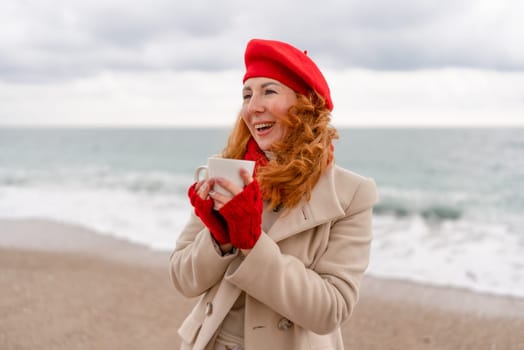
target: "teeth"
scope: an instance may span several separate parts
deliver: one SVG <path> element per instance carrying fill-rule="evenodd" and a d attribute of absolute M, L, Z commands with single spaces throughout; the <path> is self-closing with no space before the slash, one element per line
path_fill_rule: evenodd
<path fill-rule="evenodd" d="M 255 125 L 255 127 L 257 130 L 261 130 L 269 128 L 273 126 L 275 124 L 273 123 L 263 123 Z"/>

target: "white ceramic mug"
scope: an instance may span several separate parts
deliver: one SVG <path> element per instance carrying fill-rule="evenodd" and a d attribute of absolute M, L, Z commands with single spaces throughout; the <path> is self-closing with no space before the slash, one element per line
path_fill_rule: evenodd
<path fill-rule="evenodd" d="M 209 178 L 221 177 L 227 179 L 243 189 L 244 183 L 240 175 L 240 170 L 245 168 L 252 176 L 255 164 L 255 161 L 224 158 L 208 158 L 207 165 L 200 165 L 195 171 L 195 181 L 197 182 Z M 230 193 L 216 183 L 214 190 L 226 194 Z M 202 172 L 205 172 L 205 177 L 201 178 Z"/>

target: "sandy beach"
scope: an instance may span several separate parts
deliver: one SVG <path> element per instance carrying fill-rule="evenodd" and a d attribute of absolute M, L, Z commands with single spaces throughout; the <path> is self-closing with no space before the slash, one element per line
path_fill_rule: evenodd
<path fill-rule="evenodd" d="M 23 349 L 178 349 L 179 341 L 176 330 L 194 302 L 183 297 L 173 288 L 169 279 L 168 266 L 169 252 L 154 251 L 142 246 L 95 233 L 82 227 L 42 220 L 2 221 L 0 226 L 0 350 Z M 407 282 L 382 279 L 366 276 L 363 283 L 360 302 L 351 320 L 343 328 L 346 349 L 502 349 L 524 349 L 524 299 L 520 299 L 475 293 L 463 290 L 425 286 Z"/>

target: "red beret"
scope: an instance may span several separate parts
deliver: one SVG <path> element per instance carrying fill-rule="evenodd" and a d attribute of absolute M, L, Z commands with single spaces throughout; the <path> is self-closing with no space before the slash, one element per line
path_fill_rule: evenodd
<path fill-rule="evenodd" d="M 265 77 L 277 80 L 295 91 L 306 96 L 310 90 L 314 90 L 325 99 L 327 108 L 333 110 L 333 103 L 331 99 L 329 87 L 323 75 L 315 63 L 308 57 L 306 52 L 301 51 L 291 45 L 280 41 L 257 39 L 253 39 L 248 42 L 245 53 L 245 60 L 246 72 L 243 79 L 243 82 L 252 77 Z"/>

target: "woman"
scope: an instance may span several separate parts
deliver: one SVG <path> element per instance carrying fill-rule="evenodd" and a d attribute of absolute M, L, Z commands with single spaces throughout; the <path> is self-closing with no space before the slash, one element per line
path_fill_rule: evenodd
<path fill-rule="evenodd" d="M 335 129 L 329 125 L 332 102 L 328 85 L 319 69 L 307 54 L 286 43 L 269 40 L 253 39 L 248 43 L 245 54 L 246 71 L 243 81 L 243 102 L 239 118 L 229 138 L 223 157 L 256 160 L 255 177 L 246 172 L 240 172 L 246 186 L 239 188 L 223 178 L 209 179 L 192 185 L 188 192 L 195 213 L 180 235 L 171 259 L 171 275 L 175 287 L 187 297 L 201 296 L 198 302 L 179 330 L 184 349 L 343 349 L 340 326 L 349 319 L 357 301 L 361 278 L 368 264 L 371 230 L 372 208 L 376 201 L 376 189 L 373 181 L 334 165 L 332 140 L 338 137 Z M 211 190 L 215 182 L 227 189 L 231 195 L 224 195 Z"/>

